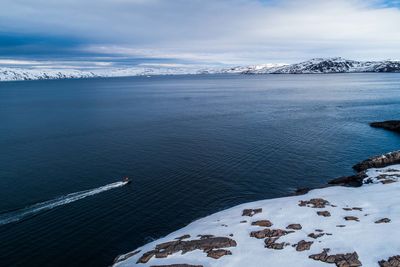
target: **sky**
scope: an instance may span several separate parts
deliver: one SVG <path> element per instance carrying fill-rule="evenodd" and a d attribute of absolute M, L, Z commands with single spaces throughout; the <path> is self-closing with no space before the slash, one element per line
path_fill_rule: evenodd
<path fill-rule="evenodd" d="M 174 66 L 196 65 L 219 66 L 247 65 L 266 63 L 292 63 L 319 57 L 341 57 L 358 60 L 369 60 L 400 59 L 400 0 L 220 0 L 20 0 L 0 0 L 0 67 L 61 68 L 76 68 L 83 69 L 142 66 L 149 65 Z"/>

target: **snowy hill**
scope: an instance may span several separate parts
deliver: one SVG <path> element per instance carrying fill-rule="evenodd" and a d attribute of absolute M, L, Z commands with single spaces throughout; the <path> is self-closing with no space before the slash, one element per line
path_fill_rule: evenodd
<path fill-rule="evenodd" d="M 257 69 L 250 69 L 241 73 L 248 74 L 296 74 L 341 73 L 351 73 L 374 72 L 400 72 L 400 61 L 364 61 L 366 62 L 344 59 L 339 57 L 337 58 L 318 58 L 303 62 L 294 64 L 277 67 L 268 67 Z"/>
<path fill-rule="evenodd" d="M 398 266 L 400 260 L 398 230 L 400 226 L 400 165 L 393 165 L 388 167 L 367 169 L 363 174 L 364 179 L 362 187 L 341 187 L 337 186 L 314 190 L 305 195 L 259 201 L 240 205 L 198 220 L 175 232 L 141 247 L 134 251 L 117 257 L 114 264 L 115 267 L 143 266 L 164 267 L 235 267 L 294 266 L 298 267 L 327 266 L 352 267 L 361 266 Z"/>
<path fill-rule="evenodd" d="M 339 58 L 319 58 L 299 63 L 287 65 L 283 64 L 266 64 L 243 66 L 238 66 L 226 68 L 192 66 L 179 65 L 181 66 L 137 66 L 129 68 L 121 68 L 99 69 L 90 71 L 86 71 L 69 69 L 33 69 L 11 68 L 4 68 L 0 67 L 0 81 L 32 80 L 47 79 L 87 78 L 100 77 L 114 77 L 137 76 L 160 75 L 208 74 L 308 74 L 331 73 L 387 72 L 400 72 L 400 61 L 367 61 L 363 62 L 359 61 L 349 60 L 338 57 Z"/>
<path fill-rule="evenodd" d="M 7 81 L 30 80 L 54 79 L 82 78 L 88 78 L 97 76 L 93 72 L 89 72 L 77 70 L 64 70 L 66 69 L 61 70 L 45 69 L 41 70 L 35 69 L 10 68 L 0 68 L 0 81 Z"/>

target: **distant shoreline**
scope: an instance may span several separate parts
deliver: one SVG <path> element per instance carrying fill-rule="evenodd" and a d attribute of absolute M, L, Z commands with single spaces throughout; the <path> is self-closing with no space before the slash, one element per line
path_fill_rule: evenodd
<path fill-rule="evenodd" d="M 267 64 L 243 66 L 239 66 L 224 68 L 210 67 L 206 68 L 202 67 L 195 68 L 191 67 L 181 67 L 177 68 L 167 67 L 137 67 L 114 69 L 106 69 L 89 71 L 73 69 L 46 69 L 10 68 L 0 68 L 0 81 L 41 80 L 67 79 L 90 78 L 126 77 L 149 76 L 182 75 L 199 75 L 222 74 L 333 74 L 356 73 L 400 73 L 400 61 L 357 61 L 339 58 L 328 58 L 326 59 L 320 58 L 294 64 Z"/>

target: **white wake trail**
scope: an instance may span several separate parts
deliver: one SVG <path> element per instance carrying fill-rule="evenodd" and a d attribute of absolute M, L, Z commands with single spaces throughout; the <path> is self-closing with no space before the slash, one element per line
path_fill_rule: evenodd
<path fill-rule="evenodd" d="M 24 219 L 35 215 L 41 212 L 52 209 L 56 207 L 68 204 L 84 198 L 98 194 L 115 188 L 121 187 L 127 184 L 127 182 L 117 182 L 97 188 L 78 192 L 73 193 L 50 200 L 43 202 L 37 203 L 33 205 L 17 210 L 0 214 L 0 225 L 3 225 L 19 221 Z"/>

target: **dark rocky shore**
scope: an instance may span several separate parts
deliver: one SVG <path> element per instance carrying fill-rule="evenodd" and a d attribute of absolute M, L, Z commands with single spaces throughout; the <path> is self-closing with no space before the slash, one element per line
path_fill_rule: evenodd
<path fill-rule="evenodd" d="M 389 121 L 378 122 L 374 122 L 370 123 L 370 126 L 376 128 L 382 128 L 387 130 L 396 132 L 400 133 L 400 120 L 387 120 Z"/>

